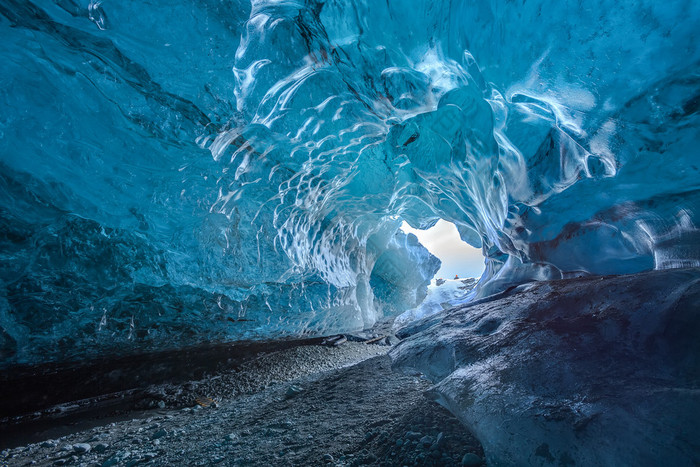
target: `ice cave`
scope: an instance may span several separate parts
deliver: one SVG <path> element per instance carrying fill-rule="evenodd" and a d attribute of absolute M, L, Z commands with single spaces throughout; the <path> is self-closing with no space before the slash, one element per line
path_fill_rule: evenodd
<path fill-rule="evenodd" d="M 700 457 L 700 1 L 675 0 L 0 0 L 0 451 L 0 465 L 161 465 L 698 466 Z M 452 240 L 427 234 L 449 228 Z"/>

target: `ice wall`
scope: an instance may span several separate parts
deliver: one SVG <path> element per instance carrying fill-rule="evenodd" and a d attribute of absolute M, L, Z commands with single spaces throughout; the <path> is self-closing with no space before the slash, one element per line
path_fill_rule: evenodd
<path fill-rule="evenodd" d="M 412 335 L 390 351 L 395 365 L 410 373 L 424 372 L 435 384 L 430 394 L 456 414 L 482 442 L 488 466 L 656 466 L 660 465 L 693 466 L 700 462 L 700 393 L 697 389 L 700 379 L 699 343 L 697 337 L 700 330 L 700 268 L 651 271 L 632 275 L 578 278 L 527 284 L 487 302 L 467 304 L 433 316 L 406 333 Z"/>
<path fill-rule="evenodd" d="M 118 349 L 180 345 L 211 339 L 233 339 L 353 329 L 416 305 L 438 264 L 421 246 L 395 232 L 403 219 L 416 228 L 427 228 L 441 218 L 456 224 L 464 241 L 484 249 L 488 265 L 475 294 L 484 297 L 515 283 L 587 273 L 621 273 L 698 264 L 698 171 L 698 3 L 691 1 L 498 1 L 246 1 L 188 0 L 150 2 L 67 0 L 5 0 L 0 6 L 1 51 L 0 126 L 1 199 L 0 346 L 4 363 L 21 362 Z"/>

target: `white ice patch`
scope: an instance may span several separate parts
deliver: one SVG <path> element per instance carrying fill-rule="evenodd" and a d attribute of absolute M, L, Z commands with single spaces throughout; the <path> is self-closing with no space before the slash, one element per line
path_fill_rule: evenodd
<path fill-rule="evenodd" d="M 405 326 L 410 323 L 432 315 L 441 311 L 458 305 L 467 301 L 469 294 L 477 283 L 477 279 L 471 278 L 464 279 L 442 280 L 440 279 L 432 281 L 428 288 L 428 293 L 425 299 L 420 305 L 401 314 L 395 319 L 394 326 L 397 329 Z"/>

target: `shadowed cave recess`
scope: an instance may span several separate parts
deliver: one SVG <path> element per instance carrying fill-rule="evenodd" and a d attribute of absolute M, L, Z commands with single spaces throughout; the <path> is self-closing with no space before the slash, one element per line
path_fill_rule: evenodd
<path fill-rule="evenodd" d="M 171 1 L 3 0 L 0 5 L 2 39 L 0 87 L 0 364 L 2 368 L 192 346 L 203 343 L 325 335 L 359 330 L 418 306 L 441 263 L 411 235 L 398 229 L 405 220 L 412 228 L 428 229 L 442 219 L 455 225 L 463 241 L 482 250 L 487 267 L 465 302 L 474 303 L 525 283 L 700 266 L 700 80 L 698 24 L 700 3 L 692 1 L 439 1 L 309 0 L 303 1 L 183 0 Z"/>

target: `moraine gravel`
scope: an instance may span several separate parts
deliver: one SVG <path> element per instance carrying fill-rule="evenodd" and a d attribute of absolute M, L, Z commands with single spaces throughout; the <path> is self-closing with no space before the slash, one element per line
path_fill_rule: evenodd
<path fill-rule="evenodd" d="M 264 354 L 237 369 L 180 385 L 162 385 L 149 390 L 151 409 L 139 412 L 140 417 L 109 423 L 61 437 L 0 452 L 0 465 L 134 466 L 139 465 L 327 465 L 344 466 L 367 465 L 389 466 L 416 465 L 449 466 L 482 464 L 483 452 L 475 438 L 447 411 L 423 395 L 432 385 L 420 375 L 401 375 L 391 370 L 387 346 L 348 342 L 337 347 L 305 346 Z"/>

